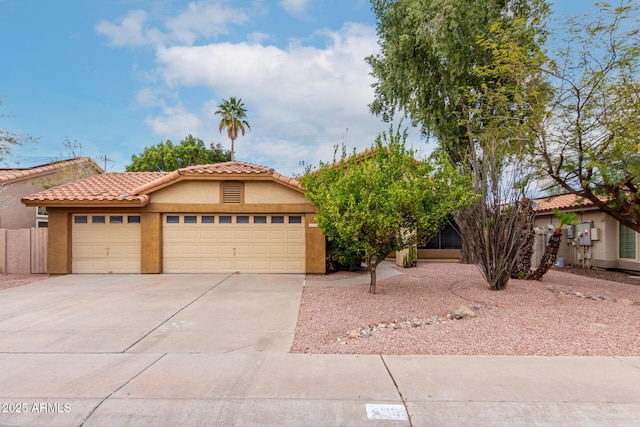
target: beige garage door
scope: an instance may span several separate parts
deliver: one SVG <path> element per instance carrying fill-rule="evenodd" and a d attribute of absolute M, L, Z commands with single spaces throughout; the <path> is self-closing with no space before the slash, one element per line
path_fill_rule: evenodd
<path fill-rule="evenodd" d="M 72 273 L 141 273 L 141 237 L 140 216 L 136 214 L 74 214 L 72 228 Z"/>
<path fill-rule="evenodd" d="M 165 215 L 163 219 L 163 272 L 169 273 L 245 272 L 250 273 L 305 273 L 305 238 L 304 215 L 222 215 L 182 214 L 180 215 Z"/>

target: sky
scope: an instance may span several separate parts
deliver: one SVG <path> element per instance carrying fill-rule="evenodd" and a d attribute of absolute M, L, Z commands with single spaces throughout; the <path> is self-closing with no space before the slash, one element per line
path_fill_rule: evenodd
<path fill-rule="evenodd" d="M 218 132 L 219 116 L 213 116 L 219 104 L 230 97 L 242 98 L 251 130 L 236 140 L 236 160 L 270 166 L 286 176 L 303 174 L 305 166 L 331 161 L 336 143 L 359 151 L 370 147 L 378 134 L 390 127 L 368 111 L 374 95 L 369 67 L 363 59 L 379 51 L 375 17 L 367 0 L 20 0 L 0 0 L 0 128 L 38 138 L 38 142 L 14 149 L 7 166 L 28 167 L 79 155 L 90 156 L 108 171 L 122 171 L 131 161 L 131 156 L 168 139 L 176 143 L 190 134 L 206 142 L 231 147 L 225 131 Z M 596 0 L 557 0 L 551 4 L 557 17 L 584 12 Z M 413 128 L 408 141 L 420 156 L 426 156 L 436 145 Z M 65 146 L 64 141 L 77 142 L 74 151 Z"/>

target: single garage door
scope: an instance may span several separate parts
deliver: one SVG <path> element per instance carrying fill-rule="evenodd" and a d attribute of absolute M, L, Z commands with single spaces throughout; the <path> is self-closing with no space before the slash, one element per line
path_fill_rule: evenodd
<path fill-rule="evenodd" d="M 72 231 L 72 273 L 141 273 L 141 230 L 139 214 L 107 214 L 73 214 Z"/>
<path fill-rule="evenodd" d="M 305 273 L 305 237 L 304 216 L 287 214 L 279 215 L 255 215 L 178 214 L 163 216 L 163 272 L 168 273 L 202 273 L 225 272 L 265 273 Z"/>

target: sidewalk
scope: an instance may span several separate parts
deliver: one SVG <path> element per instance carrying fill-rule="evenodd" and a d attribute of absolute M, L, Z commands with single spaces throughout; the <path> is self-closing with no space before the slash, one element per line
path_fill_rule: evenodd
<path fill-rule="evenodd" d="M 237 353 L 223 354 L 0 354 L 0 361 L 4 374 L 0 378 L 1 426 L 158 426 L 173 425 L 348 426 L 511 426 L 515 425 L 572 426 L 635 426 L 640 418 L 640 357 L 535 357 L 316 355 Z"/>

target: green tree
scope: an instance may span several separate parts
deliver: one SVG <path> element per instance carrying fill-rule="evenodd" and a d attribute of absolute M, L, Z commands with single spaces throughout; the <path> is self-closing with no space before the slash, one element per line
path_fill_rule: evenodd
<path fill-rule="evenodd" d="M 245 131 L 245 127 L 250 130 L 250 124 L 245 120 L 246 116 L 246 110 L 241 99 L 237 99 L 234 97 L 230 97 L 229 100 L 225 100 L 218 106 L 218 110 L 215 111 L 214 115 L 220 115 L 221 119 L 219 125 L 219 131 L 222 132 L 226 127 L 228 136 L 231 141 L 231 161 L 235 160 L 234 151 L 234 143 L 238 136 L 238 131 L 240 131 L 244 137 Z"/>
<path fill-rule="evenodd" d="M 529 166 L 528 148 L 536 137 L 532 129 L 539 126 L 545 110 L 545 103 L 549 96 L 549 88 L 539 68 L 547 60 L 539 49 L 530 49 L 536 44 L 527 40 L 527 26 L 523 20 L 506 21 L 492 24 L 488 34 L 478 38 L 476 42 L 491 59 L 484 65 L 475 67 L 473 72 L 483 79 L 492 82 L 479 88 L 469 87 L 461 88 L 470 105 L 463 109 L 462 121 L 467 129 L 467 158 L 461 164 L 473 175 L 474 189 L 479 196 L 479 200 L 461 212 L 457 221 L 468 243 L 468 248 L 492 290 L 501 290 L 506 288 L 509 278 L 524 263 L 522 259 L 531 244 L 534 213 L 528 196 L 529 182 L 534 169 Z"/>
<path fill-rule="evenodd" d="M 337 242 L 360 254 L 370 270 L 370 293 L 376 293 L 376 268 L 391 251 L 398 250 L 436 233 L 449 215 L 462 207 L 472 199 L 468 182 L 443 156 L 429 161 L 416 161 L 412 150 L 407 149 L 405 145 L 407 134 L 391 128 L 389 132 L 378 136 L 373 147 L 362 156 L 347 156 L 346 148 L 342 147 L 342 156 L 332 164 L 321 164 L 317 171 L 308 170 L 301 180 L 307 198 L 318 207 L 318 225 L 330 242 Z"/>
<path fill-rule="evenodd" d="M 370 0 L 376 17 L 381 53 L 367 58 L 374 77 L 375 100 L 370 106 L 372 112 L 387 120 L 400 110 L 410 117 L 413 123 L 422 127 L 423 133 L 435 136 L 441 145 L 456 162 L 464 161 L 469 148 L 467 123 L 469 110 L 474 107 L 474 101 L 469 99 L 470 89 L 480 92 L 486 87 L 492 87 L 496 82 L 486 75 L 481 75 L 475 72 L 476 67 L 490 64 L 494 59 L 487 49 L 476 41 L 489 33 L 493 24 L 500 23 L 509 28 L 511 21 L 520 20 L 523 24 L 520 31 L 513 34 L 518 44 L 537 51 L 543 40 L 542 24 L 549 10 L 545 0 Z"/>
<path fill-rule="evenodd" d="M 230 155 L 228 151 L 223 150 L 221 144 L 206 146 L 202 140 L 189 135 L 176 146 L 169 140 L 147 148 L 138 156 L 133 154 L 131 164 L 125 167 L 127 172 L 136 172 L 147 171 L 151 172 L 164 171 L 172 171 L 177 169 L 194 165 L 218 163 L 230 160 Z"/>
<path fill-rule="evenodd" d="M 536 129 L 537 139 L 533 148 L 543 177 L 550 177 L 554 184 L 551 190 L 555 192 L 569 192 L 590 201 L 601 210 L 635 231 L 640 232 L 640 113 L 640 31 L 640 8 L 635 0 L 622 0 L 617 8 L 605 3 L 599 4 L 596 10 L 586 15 L 569 19 L 564 27 L 570 34 L 565 48 L 553 54 L 553 61 L 545 71 L 555 91 L 542 127 Z"/>

